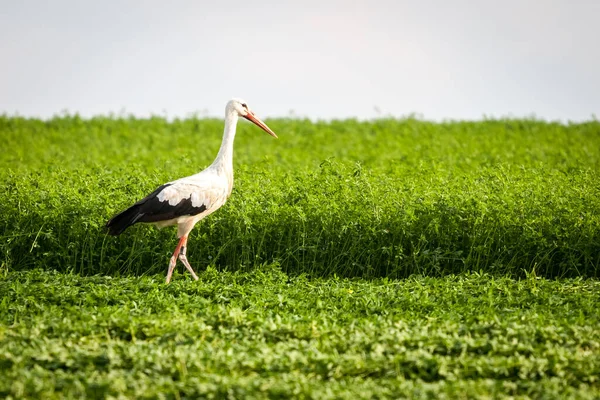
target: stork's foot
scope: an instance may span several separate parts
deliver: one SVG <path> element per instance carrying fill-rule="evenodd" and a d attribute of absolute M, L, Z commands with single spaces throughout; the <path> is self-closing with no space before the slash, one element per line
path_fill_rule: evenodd
<path fill-rule="evenodd" d="M 166 279 L 166 283 L 167 285 L 170 281 L 176 264 L 177 258 L 173 255 L 170 260 L 169 264 L 168 271 Z"/>
<path fill-rule="evenodd" d="M 181 251 L 179 255 L 179 259 L 190 273 L 195 281 L 199 279 L 189 263 L 186 256 L 186 247 L 182 247 Z"/>

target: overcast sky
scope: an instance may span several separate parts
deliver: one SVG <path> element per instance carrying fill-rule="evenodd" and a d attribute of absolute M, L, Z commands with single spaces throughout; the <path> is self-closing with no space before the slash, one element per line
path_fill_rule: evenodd
<path fill-rule="evenodd" d="M 530 116 L 553 120 L 588 120 L 600 113 L 600 0 L 557 0 L 295 1 L 214 1 L 86 1 L 76 0 L 32 1 L 0 0 L 0 113 L 48 117 L 66 110 L 86 116 L 124 112 L 142 116 L 153 114 L 184 117 L 196 112 L 202 115 L 221 116 L 227 99 L 242 96 L 262 117 L 295 115 L 316 118 L 399 116 L 416 113 L 427 119 L 479 119 L 483 117 Z"/>

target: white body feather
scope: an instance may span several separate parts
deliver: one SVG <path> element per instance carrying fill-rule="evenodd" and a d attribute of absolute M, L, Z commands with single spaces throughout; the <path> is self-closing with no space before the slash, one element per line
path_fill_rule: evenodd
<path fill-rule="evenodd" d="M 182 236 L 189 232 L 197 222 L 209 215 L 225 204 L 231 193 L 232 187 L 232 183 L 225 177 L 219 175 L 214 169 L 210 167 L 198 174 L 176 180 L 170 183 L 170 185 L 161 191 L 157 197 L 161 201 L 166 201 L 173 206 L 186 199 L 191 199 L 192 206 L 196 207 L 205 206 L 206 210 L 196 215 L 190 216 L 182 216 L 169 220 L 153 223 L 159 228 L 170 226 L 178 224 L 178 236 Z"/>

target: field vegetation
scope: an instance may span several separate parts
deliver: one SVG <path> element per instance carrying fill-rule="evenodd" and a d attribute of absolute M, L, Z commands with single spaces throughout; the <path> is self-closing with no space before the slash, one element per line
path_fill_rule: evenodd
<path fill-rule="evenodd" d="M 597 277 L 600 260 L 600 122 L 564 125 L 532 121 L 491 121 L 436 124 L 408 119 L 369 122 L 343 121 L 329 123 L 289 120 L 269 121 L 282 138 L 276 141 L 248 124 L 242 124 L 235 144 L 236 187 L 229 203 L 192 233 L 188 253 L 195 264 L 231 270 L 249 269 L 258 263 L 277 262 L 285 272 L 318 276 L 405 277 L 415 274 L 434 276 L 469 271 L 482 271 L 520 276 L 529 271 L 545 277 Z M 190 119 L 170 123 L 158 118 L 148 120 L 96 118 L 88 122 L 75 117 L 57 118 L 47 122 L 4 117 L 0 122 L 2 137 L 0 196 L 3 263 L 15 270 L 37 267 L 88 274 L 153 274 L 165 271 L 165 258 L 175 247 L 173 231 L 154 232 L 140 225 L 117 239 L 106 237 L 101 229 L 108 218 L 165 182 L 194 173 L 211 163 L 219 147 L 223 122 Z"/>
<path fill-rule="evenodd" d="M 316 122 L 284 119 L 267 121 L 281 139 L 275 140 L 249 124 L 239 124 L 234 158 L 236 181 L 232 198 L 223 208 L 199 224 L 189 238 L 188 258 L 201 277 L 195 283 L 180 268 L 171 285 L 163 285 L 165 269 L 176 242 L 175 230 L 135 226 L 119 237 L 107 237 L 102 228 L 107 219 L 163 183 L 199 171 L 212 162 L 221 141 L 222 121 L 192 118 L 180 120 L 62 116 L 45 121 L 0 115 L 0 396 L 9 398 L 130 397 L 196 398 L 201 397 L 397 398 L 490 397 L 597 398 L 600 394 L 600 295 L 600 122 L 564 124 L 532 120 L 497 120 L 433 123 L 414 119 Z"/>

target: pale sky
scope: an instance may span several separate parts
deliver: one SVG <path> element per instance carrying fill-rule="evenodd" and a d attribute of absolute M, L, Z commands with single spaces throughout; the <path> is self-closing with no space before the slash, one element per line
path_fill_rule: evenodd
<path fill-rule="evenodd" d="M 0 114 L 46 117 L 66 111 L 87 116 L 126 112 L 145 117 L 151 114 L 184 117 L 193 113 L 221 117 L 227 99 L 241 96 L 261 117 L 296 116 L 318 119 L 418 115 L 426 119 L 476 119 L 507 116 L 582 121 L 600 115 L 600 0 L 555 0 L 297 1 L 158 1 L 74 0 L 32 1 L 0 0 Z"/>

